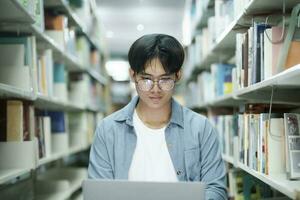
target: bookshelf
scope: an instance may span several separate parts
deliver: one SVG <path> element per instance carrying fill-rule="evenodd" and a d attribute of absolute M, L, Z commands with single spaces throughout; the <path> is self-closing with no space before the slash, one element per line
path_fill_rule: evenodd
<path fill-rule="evenodd" d="M 258 172 L 250 168 L 241 162 L 235 161 L 233 157 L 225 155 L 222 156 L 227 163 L 234 164 L 234 162 L 237 162 L 237 167 L 242 170 L 243 170 L 248 173 L 260 180 L 266 183 L 287 196 L 292 199 L 296 199 L 297 195 L 297 191 L 299 192 L 300 185 L 300 181 L 290 181 L 286 179 L 286 175 L 284 174 L 278 174 L 269 176 Z"/>
<path fill-rule="evenodd" d="M 207 49 L 198 51 L 194 46 L 191 50 L 197 56 L 190 57 L 196 61 L 192 62 L 193 69 L 187 79 L 187 85 L 191 81 L 197 84 L 206 83 L 204 78 L 199 79 L 198 75 L 208 70 L 212 71 L 211 65 L 215 63 L 227 63 L 232 64 L 232 59 L 236 59 L 237 55 L 237 35 L 252 26 L 252 21 L 254 18 L 261 22 L 265 22 L 267 16 L 272 15 L 275 21 L 282 19 L 283 6 L 283 2 L 285 2 L 285 10 L 287 14 L 290 14 L 293 7 L 299 3 L 300 1 L 283 1 L 279 0 L 274 1 L 270 0 L 263 1 L 257 0 L 248 0 L 244 1 L 233 1 L 240 3 L 242 7 L 235 12 L 232 19 L 221 32 L 217 34 L 215 38 L 210 45 L 202 44 L 202 47 Z M 210 116 L 213 109 L 228 108 L 232 111 L 239 109 L 236 113 L 243 114 L 243 106 L 251 104 L 263 104 L 267 105 L 274 104 L 279 104 L 295 111 L 292 112 L 299 112 L 300 103 L 299 87 L 300 89 L 300 63 L 274 75 L 256 83 L 252 83 L 247 86 L 242 86 L 238 85 L 237 80 L 232 78 L 232 91 L 228 94 L 224 94 L 220 96 L 215 96 L 211 101 L 202 102 L 208 97 L 200 97 L 201 101 L 192 102 L 190 106 L 196 110 L 206 110 Z M 277 174 L 266 175 L 267 171 L 263 173 L 242 163 L 238 161 L 239 154 L 237 145 L 240 145 L 238 137 L 229 135 L 233 141 L 229 141 L 229 144 L 233 146 L 233 156 L 225 154 L 221 157 L 235 168 L 244 171 L 285 195 L 287 197 L 293 199 L 299 199 L 300 191 L 300 180 L 291 180 L 287 178 L 287 174 L 282 172 Z M 191 17 L 192 21 L 191 29 L 192 41 L 191 47 L 195 45 L 201 46 L 202 38 L 196 39 L 206 34 L 204 29 L 208 29 L 210 17 L 202 17 L 208 16 L 208 8 L 214 7 L 216 2 L 220 3 L 220 0 L 210 1 L 195 1 L 202 4 L 202 14 Z M 196 87 L 196 91 L 200 91 L 201 95 L 205 94 L 202 87 L 198 86 L 200 90 Z M 188 85 L 191 91 L 195 92 L 195 87 Z M 189 95 L 186 96 L 188 100 L 186 102 L 190 103 L 191 99 Z M 226 132 L 222 139 L 228 139 Z M 245 137 L 249 135 L 251 130 L 246 130 L 249 131 Z M 236 127 L 240 129 L 240 124 Z M 274 22 L 269 21 L 271 25 Z M 238 117 L 234 115 L 230 117 Z M 210 91 L 210 86 L 207 90 Z M 212 117 L 211 120 L 216 120 Z"/>
<path fill-rule="evenodd" d="M 300 65 L 298 65 L 269 78 L 269 79 L 260 82 L 252 85 L 248 87 L 239 89 L 223 96 L 219 97 L 212 101 L 202 103 L 194 107 L 202 109 L 212 107 L 219 107 L 224 106 L 237 107 L 238 105 L 242 105 L 246 103 L 265 103 L 269 104 L 271 99 L 272 91 L 273 89 L 273 102 L 271 103 L 284 104 L 298 106 L 300 105 L 300 97 L 298 92 L 300 85 L 299 79 L 300 75 Z"/>
<path fill-rule="evenodd" d="M 220 36 L 218 36 L 212 48 L 197 67 L 200 68 L 209 68 L 210 65 L 215 62 L 222 62 L 226 61 L 234 55 L 235 45 L 236 39 L 235 41 L 235 36 L 236 32 L 235 31 L 241 28 L 246 27 L 251 25 L 252 16 L 262 14 L 273 12 L 280 14 L 282 7 L 282 1 L 280 0 L 272 1 L 274 0 L 267 0 L 263 1 L 255 0 L 251 0 L 244 8 L 235 18 Z M 198 24 L 202 24 L 204 25 L 199 27 L 202 28 L 207 24 L 207 18 L 200 18 L 194 23 Z M 298 2 L 299 3 L 300 1 L 295 1 L 293 2 L 289 1 L 285 1 L 286 5 L 286 9 L 289 10 Z M 202 13 L 207 14 L 207 7 L 203 8 Z M 210 5 L 213 4 L 213 0 L 210 0 Z M 195 32 L 191 34 L 195 36 Z"/>
<path fill-rule="evenodd" d="M 88 22 L 81 19 L 75 9 L 69 5 L 68 0 L 2 0 L 0 4 L 0 37 L 26 38 L 24 44 L 24 54 L 26 65 L 29 69 L 30 86 L 28 90 L 0 81 L 0 100 L 5 101 L 16 100 L 23 103 L 21 109 L 26 110 L 28 103 L 34 110 L 33 122 L 43 124 L 37 132 L 36 125 L 29 124 L 35 134 L 42 128 L 43 139 L 48 147 L 40 147 L 40 135 L 30 135 L 34 138 L 27 141 L 9 142 L 0 140 L 0 185 L 9 184 L 12 189 L 20 180 L 27 179 L 37 188 L 40 183 L 40 177 L 57 169 L 57 173 L 61 173 L 56 167 L 64 166 L 64 159 L 79 153 L 87 151 L 90 147 L 96 121 L 107 112 L 109 104 L 107 100 L 109 83 L 103 65 L 108 56 L 102 38 L 103 31 L 100 27 L 100 21 L 93 8 L 89 9 L 91 17 L 89 23 L 93 25 L 91 30 L 87 27 Z M 35 191 L 37 199 L 69 199 L 74 193 L 80 189 L 82 180 L 86 178 L 86 168 L 72 172 L 62 171 L 71 176 L 69 181 L 54 181 L 51 187 L 56 188 L 57 184 L 68 185 L 68 189 L 58 192 L 52 192 L 45 196 L 42 191 Z M 66 18 L 69 23 L 61 33 L 70 34 L 73 30 L 75 35 L 71 51 L 67 39 L 63 42 L 47 32 L 53 29 L 46 29 L 43 24 L 46 19 L 46 10 L 60 15 Z M 59 112 L 64 115 L 64 127 L 65 131 L 53 133 L 51 125 L 46 123 L 50 119 L 50 113 Z M 45 60 L 51 67 L 53 71 L 46 69 L 46 78 L 41 76 L 39 72 L 43 56 L 52 61 Z M 74 94 L 77 90 L 81 92 L 86 101 L 82 102 L 74 100 Z M 85 78 L 84 83 L 70 78 L 74 74 L 79 74 Z M 76 43 L 83 36 L 84 43 L 86 49 L 82 50 Z M 47 81 L 45 93 L 40 87 L 41 79 Z M 55 69 L 59 67 L 64 71 L 57 79 Z M 64 140 L 64 148 L 53 149 Z M 99 57 L 96 63 L 92 61 L 92 53 Z M 81 116 L 74 123 L 72 115 Z M 44 155 L 40 155 L 40 148 L 45 148 Z M 2 49 L 6 47 L 6 42 L 2 40 Z M 23 116 L 24 124 L 30 121 Z M 94 0 L 87 0 L 88 5 L 92 4 Z M 38 5 L 42 5 L 38 12 Z M 4 66 L 6 64 L 0 64 L 0 68 Z M 37 177 L 34 175 L 42 171 Z M 83 93 L 83 88 L 88 90 Z M 0 190 L 0 196 L 4 192 Z M 49 192 L 46 187 L 45 193 Z M 84 52 L 87 48 L 88 53 Z M 30 55 L 28 52 L 30 47 Z"/>

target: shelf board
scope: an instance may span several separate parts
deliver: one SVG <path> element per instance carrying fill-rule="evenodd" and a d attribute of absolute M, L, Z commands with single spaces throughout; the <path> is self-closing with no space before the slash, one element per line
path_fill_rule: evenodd
<path fill-rule="evenodd" d="M 94 79 L 98 81 L 100 83 L 104 85 L 106 85 L 108 82 L 107 78 L 106 78 L 102 75 L 96 71 L 92 69 L 88 69 L 87 71 L 90 76 Z"/>
<path fill-rule="evenodd" d="M 274 188 L 287 196 L 293 199 L 296 199 L 296 191 L 300 192 L 299 190 L 300 186 L 300 180 L 295 181 L 291 181 L 286 178 L 286 174 L 282 174 L 274 175 L 270 176 L 263 174 L 251 169 L 245 165 L 241 163 L 238 163 L 238 167 L 255 177 Z"/>
<path fill-rule="evenodd" d="M 43 158 L 38 161 L 38 166 L 40 166 L 51 162 L 67 156 L 75 154 L 79 152 L 87 150 L 90 146 L 91 145 L 86 145 L 88 146 L 76 147 L 71 147 L 68 151 L 64 152 L 61 152 L 53 154 L 48 157 Z"/>
<path fill-rule="evenodd" d="M 65 191 L 52 194 L 46 195 L 42 195 L 37 197 L 38 200 L 66 200 L 70 198 L 73 193 L 80 189 L 82 184 L 82 180 L 79 180 L 73 183 L 72 183 L 69 189 Z"/>
<path fill-rule="evenodd" d="M 34 100 L 35 98 L 34 92 L 26 91 L 22 89 L 9 85 L 1 83 L 0 84 L 0 97 L 3 98 L 11 97 L 12 98 L 19 98 L 27 100 Z"/>
<path fill-rule="evenodd" d="M 297 65 L 274 76 L 268 79 L 245 88 L 239 90 L 233 95 L 238 99 L 242 99 L 246 100 L 250 102 L 264 103 L 265 102 L 270 103 L 272 89 L 273 87 L 273 103 L 281 103 L 293 105 L 300 105 L 300 97 L 299 93 L 300 83 L 300 65 Z"/>
<path fill-rule="evenodd" d="M 227 107 L 237 107 L 241 104 L 244 103 L 244 100 L 235 99 L 233 95 L 234 94 L 227 94 L 223 96 L 221 96 L 219 97 L 214 100 L 207 102 L 205 102 L 197 106 L 194 106 L 195 108 L 200 109 L 204 109 L 206 110 L 208 108 Z"/>
<path fill-rule="evenodd" d="M 28 173 L 30 173 L 31 169 L 0 169 L 0 184 L 4 183 L 12 179 Z"/>
<path fill-rule="evenodd" d="M 31 24 L 35 22 L 34 16 L 32 12 L 31 14 L 18 0 L 1 0 L 0 3 L 0 24 L 5 23 L 27 23 Z"/>
<path fill-rule="evenodd" d="M 295 106 L 300 106 L 300 97 L 299 93 L 300 85 L 300 64 L 293 67 L 263 81 L 252 85 L 245 88 L 240 89 L 230 94 L 225 95 L 218 98 L 212 101 L 203 103 L 200 105 L 193 107 L 200 109 L 206 109 L 209 107 L 237 107 L 242 104 L 249 103 L 270 103 L 272 92 L 273 87 L 273 103 L 279 104 L 283 104 Z"/>
<path fill-rule="evenodd" d="M 80 106 L 74 105 L 73 103 L 69 102 L 65 102 L 54 97 L 49 97 L 39 94 L 38 93 L 36 101 L 34 103 L 37 108 L 47 109 L 51 110 L 55 110 L 72 111 L 80 111 L 84 110 L 84 108 Z"/>
<path fill-rule="evenodd" d="M 223 160 L 231 164 L 234 164 L 234 159 L 230 156 L 222 154 L 222 156 Z"/>
<path fill-rule="evenodd" d="M 264 1 L 258 0 L 253 0 L 249 2 L 247 6 L 245 6 L 244 13 L 247 15 L 254 15 L 270 13 L 272 12 L 273 13 L 277 11 L 280 13 L 282 12 L 283 1 L 281 0 L 262 0 Z M 300 3 L 300 0 L 294 0 L 292 1 L 284 1 L 287 10 L 291 10 L 297 3 Z"/>

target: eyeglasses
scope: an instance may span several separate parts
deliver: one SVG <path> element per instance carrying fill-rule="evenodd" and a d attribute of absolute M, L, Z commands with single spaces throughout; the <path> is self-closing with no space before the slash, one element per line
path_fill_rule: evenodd
<path fill-rule="evenodd" d="M 169 91 L 173 89 L 176 81 L 171 78 L 162 78 L 158 80 L 153 80 L 150 78 L 142 78 L 136 81 L 136 82 L 139 89 L 143 91 L 150 91 L 154 86 L 155 82 L 157 82 L 159 88 L 164 91 Z"/>

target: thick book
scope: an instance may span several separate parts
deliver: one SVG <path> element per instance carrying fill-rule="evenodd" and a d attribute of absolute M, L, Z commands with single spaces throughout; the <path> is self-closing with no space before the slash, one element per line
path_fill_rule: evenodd
<path fill-rule="evenodd" d="M 65 114 L 64 112 L 52 111 L 47 113 L 50 116 L 51 120 L 51 133 L 54 134 L 62 134 L 66 133 L 65 118 Z"/>
<path fill-rule="evenodd" d="M 268 114 L 265 114 L 264 118 L 263 119 L 263 126 L 264 124 L 263 130 L 266 134 L 266 169 L 265 173 L 268 175 L 272 175 L 281 174 L 285 173 L 285 147 L 284 149 L 285 144 L 284 123 L 283 116 L 279 114 L 272 114 L 270 120 Z"/>
<path fill-rule="evenodd" d="M 6 141 L 6 129 L 7 125 L 6 127 L 7 119 L 7 113 L 6 100 L 0 100 L 0 141 L 2 142 Z"/>
<path fill-rule="evenodd" d="M 22 142 L 24 137 L 23 132 L 23 111 L 24 113 L 23 106 L 23 102 L 21 101 L 14 100 L 11 100 L 7 101 L 7 131 L 6 135 L 7 141 L 11 142 L 12 141 Z"/>
<path fill-rule="evenodd" d="M 20 67 L 25 66 L 25 48 L 24 44 L 0 44 L 0 67 L 6 67 L 15 66 Z"/>
<path fill-rule="evenodd" d="M 262 39 L 261 34 L 262 36 L 264 32 L 269 26 L 263 23 L 254 22 L 253 35 L 253 55 L 252 71 L 251 84 L 254 84 L 261 81 L 262 80 L 261 67 L 262 66 L 261 59 L 261 43 L 263 42 Z"/>

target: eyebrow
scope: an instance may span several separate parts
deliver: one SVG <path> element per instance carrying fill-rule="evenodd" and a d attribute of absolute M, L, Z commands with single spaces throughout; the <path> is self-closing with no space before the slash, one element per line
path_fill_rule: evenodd
<path fill-rule="evenodd" d="M 149 76 L 153 77 L 153 75 L 151 74 L 149 74 L 145 72 L 141 72 L 141 75 L 145 76 Z M 166 74 L 159 75 L 158 77 L 166 76 L 170 76 L 172 74 L 168 73 L 164 73 Z"/>

